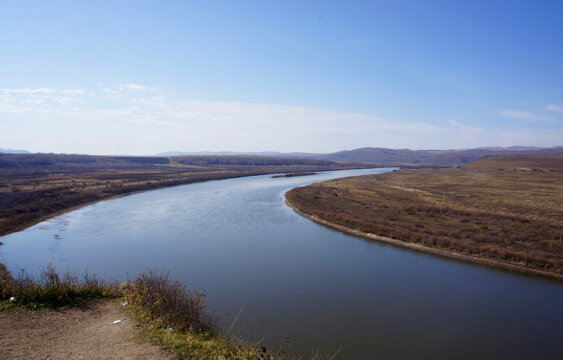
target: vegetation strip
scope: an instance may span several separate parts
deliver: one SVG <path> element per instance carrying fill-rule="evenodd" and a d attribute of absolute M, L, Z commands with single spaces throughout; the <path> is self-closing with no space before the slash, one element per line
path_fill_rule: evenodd
<path fill-rule="evenodd" d="M 302 214 L 322 224 L 364 237 L 441 255 L 558 279 L 562 279 L 563 247 L 563 155 L 541 156 L 537 155 L 523 156 L 489 156 L 458 169 L 403 171 L 393 173 L 333 180 L 291 190 L 286 195 L 287 203 Z"/>

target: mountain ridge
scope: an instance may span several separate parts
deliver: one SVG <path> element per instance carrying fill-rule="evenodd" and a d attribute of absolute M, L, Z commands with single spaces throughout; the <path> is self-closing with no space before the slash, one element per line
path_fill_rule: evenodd
<path fill-rule="evenodd" d="M 159 153 L 158 156 L 220 156 L 264 156 L 287 157 L 302 157 L 325 160 L 349 162 L 359 162 L 385 164 L 424 165 L 451 166 L 460 166 L 487 155 L 512 154 L 552 154 L 563 153 L 563 146 L 544 148 L 529 146 L 512 146 L 510 147 L 484 147 L 463 149 L 437 150 L 431 149 L 425 150 L 396 149 L 373 147 L 367 147 L 350 150 L 344 150 L 333 153 L 324 154 L 320 153 L 304 153 L 296 152 L 292 153 L 270 152 L 171 152 Z"/>
<path fill-rule="evenodd" d="M 30 152 L 26 150 L 22 150 L 6 149 L 0 148 L 0 153 L 7 154 L 30 154 Z"/>

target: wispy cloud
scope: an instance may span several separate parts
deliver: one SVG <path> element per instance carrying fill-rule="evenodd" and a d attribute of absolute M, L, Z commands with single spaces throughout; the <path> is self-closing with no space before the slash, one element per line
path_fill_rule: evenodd
<path fill-rule="evenodd" d="M 450 125 L 450 129 L 439 133 L 438 136 L 443 138 L 442 140 L 441 138 L 442 148 L 446 143 L 448 148 L 466 148 L 482 146 L 487 146 L 494 143 L 491 132 L 486 129 L 481 127 L 470 125 L 451 119 L 446 121 Z"/>
<path fill-rule="evenodd" d="M 84 90 L 75 88 L 69 89 L 41 88 L 13 88 L 11 89 L 0 89 L 0 112 L 9 112 L 13 113 L 30 112 L 43 112 L 50 111 L 52 107 L 61 106 L 67 106 L 72 103 L 76 103 L 81 102 L 85 92 Z"/>
<path fill-rule="evenodd" d="M 31 94 L 51 94 L 56 92 L 56 89 L 46 88 L 37 88 L 33 89 L 27 88 L 13 88 L 11 89 L 1 89 L 0 92 L 1 92 L 5 94 L 24 94 L 22 95 Z"/>
<path fill-rule="evenodd" d="M 560 143 L 561 131 L 555 126 L 553 130 L 523 129 L 516 125 L 509 133 L 452 119 L 439 123 L 381 117 L 375 114 L 357 113 L 311 107 L 276 104 L 261 104 L 238 102 L 207 102 L 179 97 L 165 89 L 132 83 L 90 89 L 70 88 L 0 89 L 0 111 L 3 115 L 0 124 L 0 143 L 33 151 L 148 154 L 174 149 L 188 151 L 213 150 L 258 151 L 267 150 L 288 151 L 327 152 L 370 146 L 401 148 L 452 148 L 524 144 L 544 146 Z M 532 113 L 512 110 L 502 110 L 503 116 L 525 120 L 529 122 L 547 121 L 551 118 Z M 528 136 L 534 143 L 525 141 Z"/>
<path fill-rule="evenodd" d="M 354 113 L 309 107 L 274 104 L 260 104 L 237 102 L 204 102 L 191 99 L 178 98 L 162 89 L 131 83 L 85 91 L 81 89 L 53 89 L 49 91 L 30 89 L 23 92 L 8 90 L 0 93 L 0 112 L 25 116 L 27 123 L 50 122 L 64 132 L 72 132 L 81 138 L 85 128 L 90 128 L 90 137 L 98 133 L 102 139 L 122 136 L 123 147 L 131 139 L 149 139 L 156 144 L 154 152 L 175 148 L 190 150 L 219 149 L 244 150 L 315 151 L 322 152 L 364 146 L 390 146 L 391 142 L 416 137 L 431 136 L 435 133 L 445 131 L 445 127 L 427 123 L 384 118 L 372 114 Z M 102 124 L 113 131 L 103 131 L 98 128 Z M 113 154 L 127 150 L 112 149 Z M 43 142 L 47 141 L 47 133 L 43 133 Z M 41 117 L 34 116 L 41 113 Z"/>
<path fill-rule="evenodd" d="M 60 92 L 61 94 L 74 95 L 81 95 L 85 94 L 85 91 L 82 89 L 67 89 L 65 90 L 61 90 Z"/>
<path fill-rule="evenodd" d="M 460 130 L 468 132 L 477 132 L 481 133 L 486 131 L 484 128 L 467 125 L 451 119 L 449 119 L 448 122 L 451 126 Z"/>
<path fill-rule="evenodd" d="M 563 112 L 563 105 L 551 104 L 550 104 L 546 106 L 546 108 L 548 111 L 557 112 Z"/>
<path fill-rule="evenodd" d="M 129 83 L 131 84 L 120 85 L 121 90 L 122 89 L 133 90 L 149 90 L 154 89 L 154 88 L 147 86 L 137 84 L 133 83 Z"/>
<path fill-rule="evenodd" d="M 130 90 L 144 90 L 148 88 L 145 86 L 140 85 L 136 84 L 125 84 L 127 85 L 122 85 L 123 88 Z"/>
<path fill-rule="evenodd" d="M 147 86 L 132 83 L 130 84 L 121 84 L 117 87 L 105 88 L 99 93 L 97 92 L 90 93 L 91 97 L 104 98 L 111 100 L 126 100 L 136 96 L 144 96 L 148 94 L 156 94 L 160 91 L 157 87 L 153 87 Z"/>
<path fill-rule="evenodd" d="M 503 117 L 515 119 L 522 120 L 530 122 L 551 122 L 553 121 L 550 117 L 537 114 L 527 111 L 522 111 L 506 109 L 507 110 L 501 110 L 500 113 Z"/>

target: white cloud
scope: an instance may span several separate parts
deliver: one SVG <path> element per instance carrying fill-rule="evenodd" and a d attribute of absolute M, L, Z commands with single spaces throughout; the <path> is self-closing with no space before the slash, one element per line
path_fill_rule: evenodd
<path fill-rule="evenodd" d="M 5 94 L 24 94 L 22 95 L 29 94 L 51 94 L 56 92 L 56 90 L 55 89 L 47 88 L 38 88 L 34 89 L 26 88 L 15 88 L 13 89 L 1 89 L 0 91 Z"/>
<path fill-rule="evenodd" d="M 457 129 L 461 131 L 475 133 L 480 133 L 482 134 L 488 132 L 483 128 L 464 124 L 454 120 L 450 119 L 449 118 L 448 122 L 452 127 Z"/>
<path fill-rule="evenodd" d="M 144 90 L 151 89 L 147 86 L 145 86 L 137 84 L 132 83 L 130 84 L 121 85 L 121 87 L 126 89 L 129 90 Z"/>
<path fill-rule="evenodd" d="M 530 112 L 526 111 L 520 111 L 507 109 L 502 111 L 501 109 L 500 114 L 505 117 L 532 122 L 550 122 L 553 120 L 549 117 L 540 115 Z"/>
<path fill-rule="evenodd" d="M 104 98 L 108 100 L 118 101 L 130 101 L 136 97 L 136 99 L 145 99 L 138 96 L 152 96 L 159 92 L 157 87 L 151 87 L 132 83 L 130 84 L 121 84 L 117 87 L 109 88 L 105 88 L 100 92 L 96 92 L 90 93 L 90 96 L 96 98 Z"/>
<path fill-rule="evenodd" d="M 557 112 L 563 112 L 563 105 L 550 104 L 546 106 L 546 109 L 550 111 Z"/>
<path fill-rule="evenodd" d="M 488 146 L 495 143 L 490 130 L 480 127 L 465 124 L 455 120 L 450 119 L 446 121 L 452 126 L 446 131 L 440 132 L 434 136 L 435 142 L 441 144 L 440 148 L 448 148 L 453 149 L 468 148 L 484 146 Z"/>
<path fill-rule="evenodd" d="M 60 91 L 61 94 L 72 95 L 81 95 L 85 94 L 85 91 L 81 89 L 66 89 L 68 90 L 64 90 Z"/>
<path fill-rule="evenodd" d="M 409 137 L 430 135 L 445 128 L 431 124 L 418 122 L 402 122 L 369 114 L 351 113 L 317 108 L 271 104 L 257 104 L 237 102 L 205 102 L 175 98 L 158 89 L 130 84 L 86 92 L 80 91 L 61 90 L 37 99 L 29 94 L 8 97 L 13 103 L 0 107 L 0 111 L 20 112 L 28 114 L 29 122 L 59 124 L 64 118 L 66 123 L 60 125 L 60 133 L 71 132 L 77 136 L 77 148 L 86 126 L 90 127 L 89 136 L 99 133 L 101 150 L 91 151 L 97 153 L 128 153 L 126 149 L 133 147 L 132 141 L 137 141 L 136 148 L 152 142 L 155 153 L 170 148 L 190 150 L 202 150 L 209 149 L 247 151 L 261 150 L 298 151 L 334 151 L 357 146 L 390 145 L 406 133 Z M 124 149 L 106 149 L 101 143 L 110 141 L 119 145 L 118 136 Z M 48 133 L 43 133 L 42 143 L 48 142 Z M 102 131 L 98 127 L 103 125 L 113 131 Z M 80 148 L 65 151 L 84 152 Z M 80 109 L 70 103 L 80 102 Z M 33 115 L 41 113 L 40 119 Z M 141 94 L 136 90 L 146 90 Z M 50 110 L 49 116 L 43 116 Z M 143 153 L 152 153 L 148 149 Z"/>
<path fill-rule="evenodd" d="M 143 119 L 141 118 L 136 118 L 138 119 L 134 119 L 128 120 L 133 123 L 144 124 L 146 124 L 163 126 L 180 127 L 187 127 L 185 124 L 181 123 L 174 122 L 168 121 L 158 120 L 150 118 Z"/>
<path fill-rule="evenodd" d="M 81 102 L 85 91 L 81 89 L 65 89 L 43 88 L 14 88 L 12 89 L 0 89 L 0 104 L 10 104 L 10 107 L 2 106 L 0 111 L 5 112 L 42 112 L 49 111 L 52 106 L 67 106 L 72 103 Z"/>
<path fill-rule="evenodd" d="M 32 108 L 28 107 L 20 106 L 15 106 L 11 104 L 9 104 L 3 103 L 5 104 L 0 103 L 0 113 L 21 113 L 28 112 L 32 111 Z"/>
<path fill-rule="evenodd" d="M 39 105 L 44 103 L 47 101 L 44 99 L 38 98 L 34 98 L 33 97 L 23 100 L 23 103 L 26 104 Z"/>
<path fill-rule="evenodd" d="M 124 84 L 113 87 L 88 89 L 0 89 L 0 113 L 4 113 L 0 122 L 0 138 L 27 139 L 25 143 L 12 140 L 11 146 L 36 151 L 75 152 L 104 154 L 149 154 L 174 149 L 185 151 L 213 150 L 258 151 L 268 150 L 286 151 L 327 152 L 370 146 L 397 148 L 429 149 L 461 148 L 520 144 L 542 146 L 561 144 L 561 130 L 521 129 L 515 124 L 509 133 L 491 125 L 480 127 L 453 120 L 441 124 L 381 117 L 373 114 L 355 113 L 309 107 L 274 104 L 260 104 L 237 102 L 207 102 L 178 98 L 164 89 L 134 84 Z M 546 121 L 544 117 L 530 113 L 503 109 L 503 116 L 536 121 Z M 62 137 L 69 141 L 59 141 Z"/>
<path fill-rule="evenodd" d="M 65 96 L 54 96 L 53 98 L 52 96 L 52 101 L 62 105 L 67 105 L 77 100 L 73 98 Z"/>

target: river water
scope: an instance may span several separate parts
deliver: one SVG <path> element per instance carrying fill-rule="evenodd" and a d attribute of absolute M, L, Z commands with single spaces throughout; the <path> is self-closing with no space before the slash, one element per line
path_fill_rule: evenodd
<path fill-rule="evenodd" d="M 336 359 L 559 359 L 563 354 L 563 284 L 557 282 L 432 256 L 354 237 L 326 228 L 298 215 L 284 204 L 284 193 L 291 188 L 333 178 L 385 172 L 390 168 L 327 172 L 305 177 L 278 178 L 259 176 L 201 183 L 156 190 L 97 203 L 43 222 L 25 230 L 1 238 L 0 259 L 13 273 L 24 267 L 32 272 L 51 262 L 59 268 L 80 274 L 85 270 L 109 278 L 124 280 L 147 268 L 169 271 L 171 277 L 207 294 L 208 307 L 221 315 L 227 329 L 240 311 L 240 316 L 234 326 L 235 334 L 275 349 L 284 344 L 284 348 L 304 359 L 312 359 L 311 353 L 330 355 L 338 352 Z"/>

